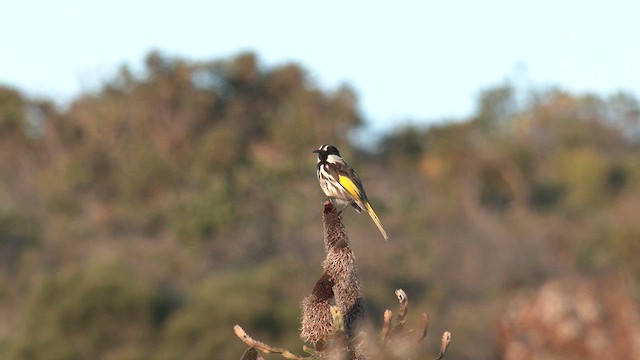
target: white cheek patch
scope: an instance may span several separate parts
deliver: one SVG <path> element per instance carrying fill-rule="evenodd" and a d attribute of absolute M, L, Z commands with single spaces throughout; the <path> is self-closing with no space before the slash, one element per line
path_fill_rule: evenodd
<path fill-rule="evenodd" d="M 342 162 L 342 158 L 336 155 L 328 155 L 327 160 L 327 162 L 331 163 L 335 163 Z"/>

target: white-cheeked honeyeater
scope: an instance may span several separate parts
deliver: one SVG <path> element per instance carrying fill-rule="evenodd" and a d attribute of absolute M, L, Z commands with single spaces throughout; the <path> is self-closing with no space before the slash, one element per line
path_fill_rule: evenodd
<path fill-rule="evenodd" d="M 330 198 L 337 204 L 346 206 L 351 205 L 355 208 L 357 212 L 366 211 L 374 222 L 382 234 L 385 240 L 389 239 L 377 215 L 371 205 L 368 199 L 360 178 L 350 165 L 341 157 L 337 148 L 333 145 L 325 144 L 313 152 L 318 154 L 317 169 L 317 175 L 320 186 L 327 197 Z"/>

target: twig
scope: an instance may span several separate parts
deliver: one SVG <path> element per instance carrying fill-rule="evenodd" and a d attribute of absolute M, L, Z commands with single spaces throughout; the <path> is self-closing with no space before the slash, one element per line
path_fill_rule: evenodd
<path fill-rule="evenodd" d="M 426 313 L 422 313 L 422 318 L 423 322 L 422 333 L 421 337 L 418 340 L 418 342 L 420 342 L 426 338 L 428 332 L 429 324 L 429 318 L 427 314 Z"/>
<path fill-rule="evenodd" d="M 384 313 L 383 318 L 384 322 L 383 323 L 383 327 L 381 333 L 381 339 L 383 343 L 387 343 L 388 337 L 392 315 L 392 314 L 391 310 L 387 309 Z"/>
<path fill-rule="evenodd" d="M 449 331 L 445 331 L 443 334 L 441 339 L 440 350 L 439 356 L 435 359 L 437 360 L 441 360 L 444 356 L 450 344 L 451 340 L 451 334 Z"/>
<path fill-rule="evenodd" d="M 272 347 L 262 342 L 256 340 L 250 337 L 239 325 L 235 325 L 234 330 L 235 334 L 244 342 L 251 347 L 261 351 L 266 354 L 276 353 L 288 359 L 292 359 L 297 360 L 307 359 L 306 357 L 302 357 L 291 352 L 285 349 Z"/>

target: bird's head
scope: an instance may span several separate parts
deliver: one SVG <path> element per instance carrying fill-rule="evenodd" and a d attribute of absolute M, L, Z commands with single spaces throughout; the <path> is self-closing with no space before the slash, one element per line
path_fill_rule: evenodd
<path fill-rule="evenodd" d="M 333 145 L 328 144 L 324 144 L 318 149 L 313 151 L 313 153 L 317 153 L 318 155 L 318 161 L 326 161 L 329 155 L 333 155 L 340 156 L 340 154 L 337 148 Z"/>

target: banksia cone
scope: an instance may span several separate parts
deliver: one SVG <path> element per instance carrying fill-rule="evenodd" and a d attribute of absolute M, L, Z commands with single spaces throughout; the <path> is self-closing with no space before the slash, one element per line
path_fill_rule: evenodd
<path fill-rule="evenodd" d="M 316 284 L 311 295 L 305 298 L 302 302 L 302 322 L 300 336 L 303 341 L 316 343 L 329 337 L 332 332 L 332 321 L 330 309 L 333 303 L 334 294 L 332 289 L 334 285 L 333 281 L 327 274 L 323 274 Z"/>
<path fill-rule="evenodd" d="M 324 273 L 331 277 L 335 283 L 333 290 L 336 305 L 344 316 L 345 332 L 350 337 L 354 335 L 356 323 L 364 317 L 366 309 L 363 298 L 362 292 L 357 275 L 357 269 L 355 265 L 355 258 L 353 253 L 349 246 L 347 233 L 338 213 L 333 205 L 329 200 L 324 203 L 323 221 L 325 246 L 327 250 L 327 257 L 323 263 Z"/>
<path fill-rule="evenodd" d="M 327 256 L 323 263 L 323 274 L 317 282 L 311 294 L 302 301 L 302 322 L 300 336 L 306 342 L 321 344 L 335 335 L 330 310 L 332 305 L 336 307 L 342 316 L 345 331 L 340 333 L 335 350 L 341 349 L 352 355 L 354 354 L 352 342 L 356 326 L 360 319 L 364 318 L 365 312 L 365 307 L 354 260 L 354 255 L 348 244 L 348 237 L 344 226 L 339 215 L 331 201 L 327 200 L 324 204 L 323 219 L 325 248 L 327 252 Z"/>

